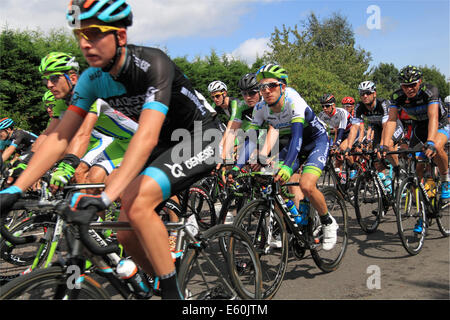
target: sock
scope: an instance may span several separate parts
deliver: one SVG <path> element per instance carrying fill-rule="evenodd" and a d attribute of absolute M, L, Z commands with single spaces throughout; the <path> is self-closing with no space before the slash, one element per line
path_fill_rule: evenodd
<path fill-rule="evenodd" d="M 183 300 L 184 300 L 184 298 L 178 286 L 178 284 L 176 270 L 174 270 L 174 271 L 168 274 L 160 276 L 159 278 L 160 282 L 161 296 L 162 299 Z"/>
<path fill-rule="evenodd" d="M 448 173 L 441 175 L 440 173 L 440 181 L 443 182 L 448 181 L 450 180 L 449 177 L 449 173 Z"/>
<path fill-rule="evenodd" d="M 320 220 L 322 225 L 327 225 L 332 223 L 331 215 L 330 215 L 328 211 L 325 215 L 321 216 L 320 215 Z"/>

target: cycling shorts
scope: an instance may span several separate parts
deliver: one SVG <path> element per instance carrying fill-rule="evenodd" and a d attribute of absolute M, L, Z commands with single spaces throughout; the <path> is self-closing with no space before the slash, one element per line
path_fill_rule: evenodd
<path fill-rule="evenodd" d="M 111 174 L 112 171 L 120 166 L 131 139 L 114 139 L 112 143 L 105 148 L 102 153 L 99 154 L 93 161 L 92 166 L 98 166 L 104 169 L 108 175 Z"/>
<path fill-rule="evenodd" d="M 318 137 L 308 144 L 304 142 L 292 169 L 294 173 L 303 165 L 302 173 L 311 173 L 319 177 L 326 164 L 329 148 L 330 143 L 329 143 L 327 134 L 323 134 Z M 279 160 L 283 162 L 288 152 L 288 146 L 283 148 L 279 155 Z"/>
<path fill-rule="evenodd" d="M 413 126 L 411 138 L 409 144 L 409 148 L 414 148 L 417 144 L 421 143 L 425 144 L 428 138 L 428 121 L 423 121 L 425 122 L 419 122 L 413 123 Z M 438 127 L 438 133 L 440 133 L 444 134 L 447 138 L 448 141 L 450 137 L 450 124 L 440 123 Z M 417 153 L 417 156 L 420 156 L 425 157 L 424 153 L 420 152 L 422 153 Z"/>
<path fill-rule="evenodd" d="M 218 145 L 219 141 L 214 140 L 210 141 L 203 139 L 203 134 L 207 129 L 219 130 L 218 122 L 214 121 L 203 125 L 202 130 L 196 131 L 190 133 L 190 139 L 184 139 L 180 142 L 169 145 L 158 144 L 152 152 L 141 175 L 149 176 L 159 184 L 163 195 L 163 200 L 170 198 L 170 196 L 178 193 L 184 190 L 197 181 L 208 174 L 215 168 L 218 158 Z"/>
<path fill-rule="evenodd" d="M 114 138 L 97 132 L 96 130 L 92 130 L 91 136 L 87 150 L 85 154 L 81 159 L 87 166 L 92 167 L 95 163 L 95 159 L 113 142 Z"/>

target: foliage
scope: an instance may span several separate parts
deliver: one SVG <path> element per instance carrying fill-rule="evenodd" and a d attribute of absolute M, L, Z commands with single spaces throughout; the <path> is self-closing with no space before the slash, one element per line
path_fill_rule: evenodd
<path fill-rule="evenodd" d="M 0 33 L 0 117 L 12 117 L 19 127 L 29 130 L 37 134 L 41 132 L 45 127 L 48 121 L 48 116 L 42 104 L 42 97 L 47 89 L 41 82 L 41 77 L 38 69 L 41 59 L 51 51 L 62 51 L 76 55 L 82 69 L 86 67 L 87 65 L 84 59 L 73 36 L 63 29 L 53 30 L 46 34 L 40 30 L 28 31 L 13 30 L 6 28 Z"/>

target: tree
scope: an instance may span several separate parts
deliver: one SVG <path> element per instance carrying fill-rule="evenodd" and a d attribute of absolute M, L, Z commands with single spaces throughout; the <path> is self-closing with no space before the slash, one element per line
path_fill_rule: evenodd
<path fill-rule="evenodd" d="M 399 84 L 398 77 L 399 70 L 391 63 L 381 63 L 371 71 L 369 78 L 376 84 L 377 88 L 377 95 L 380 97 L 386 97 L 386 98 L 390 97 L 393 92 L 399 88 Z"/>
<path fill-rule="evenodd" d="M 355 96 L 358 84 L 366 78 L 370 60 L 370 53 L 360 48 L 355 48 L 354 34 L 350 25 L 345 17 L 336 13 L 330 17 L 320 21 L 315 14 L 311 13 L 307 19 L 302 22 L 302 26 L 287 27 L 283 25 L 281 30 L 276 28 L 272 34 L 269 47 L 273 50 L 264 56 L 265 62 L 277 63 L 286 68 L 292 80 L 290 85 L 299 91 L 309 104 L 313 104 L 325 92 L 333 93 L 337 98 L 349 95 Z"/>
<path fill-rule="evenodd" d="M 5 28 L 0 35 L 0 117 L 11 117 L 19 127 L 26 129 L 38 134 L 45 128 L 48 120 L 48 116 L 42 104 L 42 97 L 47 89 L 41 82 L 41 76 L 38 70 L 41 59 L 47 54 L 52 51 L 60 51 L 75 54 L 82 67 L 87 65 L 79 49 L 76 41 L 73 36 L 67 33 L 64 29 L 54 30 L 46 35 L 41 30 L 31 31 L 22 31 Z"/>

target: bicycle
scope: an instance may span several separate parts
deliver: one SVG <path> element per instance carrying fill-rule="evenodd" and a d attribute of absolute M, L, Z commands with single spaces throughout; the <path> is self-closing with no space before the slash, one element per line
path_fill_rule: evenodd
<path fill-rule="evenodd" d="M 343 197 L 337 190 L 327 187 L 322 190 L 326 200 L 328 209 L 339 225 L 338 234 L 338 240 L 333 250 L 327 251 L 322 250 L 321 244 L 323 239 L 322 228 L 317 210 L 310 208 L 307 226 L 297 225 L 282 196 L 283 192 L 281 186 L 274 182 L 272 174 L 252 172 L 254 188 L 260 188 L 261 198 L 253 200 L 244 206 L 235 219 L 233 224 L 249 234 L 260 257 L 263 274 L 263 299 L 270 299 L 274 297 L 280 286 L 284 277 L 287 267 L 288 251 L 290 247 L 293 251 L 295 256 L 300 259 L 304 256 L 306 250 L 310 250 L 313 259 L 317 266 L 324 272 L 331 272 L 337 269 L 341 262 L 346 250 L 348 237 L 347 228 L 347 211 Z M 298 186 L 298 183 L 287 183 L 283 186 Z"/>
<path fill-rule="evenodd" d="M 99 275 L 107 280 L 124 299 L 137 298 L 143 298 L 137 293 L 132 291 L 125 280 L 118 277 L 115 269 L 120 260 L 118 253 L 119 249 L 116 244 L 107 244 L 98 234 L 95 230 L 100 229 L 131 230 L 129 223 L 116 221 L 102 222 L 91 222 L 96 215 L 96 210 L 92 209 L 74 212 L 68 206 L 64 200 L 41 203 L 29 201 L 20 201 L 14 205 L 14 209 L 21 209 L 29 207 L 52 210 L 64 221 L 63 233 L 70 253 L 67 259 L 45 269 L 39 269 L 13 280 L 2 287 L 0 299 L 110 299 L 107 291 L 93 279 L 92 274 Z M 177 228 L 183 231 L 184 237 L 179 243 L 184 243 L 186 250 L 180 264 L 179 280 L 183 291 L 189 299 L 198 298 L 223 298 L 235 299 L 241 297 L 260 298 L 261 275 L 258 257 L 247 235 L 231 226 L 219 226 L 200 233 L 194 236 L 182 221 L 178 223 L 171 223 L 167 225 L 168 229 Z M 204 273 L 199 277 L 207 288 L 199 292 L 208 294 L 198 293 L 198 283 L 192 276 L 199 274 L 187 272 L 192 269 L 202 272 L 207 266 L 212 267 L 206 270 L 214 274 L 217 280 L 212 289 L 210 284 L 203 276 L 211 276 L 212 274 Z M 227 250 L 222 252 L 223 258 L 220 262 L 208 256 L 210 252 L 206 250 L 213 247 L 212 243 L 218 239 L 222 239 L 227 245 Z M 19 240 L 6 230 L 2 229 L 2 234 L 12 241 Z M 245 260 L 248 267 L 238 271 L 239 262 Z M 85 271 L 86 260 L 91 261 L 94 267 Z M 252 287 L 246 285 L 247 281 L 251 282 Z M 71 274 L 74 270 L 78 270 L 76 274 Z M 218 265 L 225 262 L 225 266 Z M 197 265 L 197 269 L 191 267 Z"/>
<path fill-rule="evenodd" d="M 379 161 L 377 157 L 377 153 L 370 149 L 369 151 L 357 152 L 352 153 L 355 155 L 368 156 L 366 169 L 357 177 L 354 194 L 354 207 L 357 220 L 362 230 L 367 233 L 374 233 L 378 228 L 382 217 L 388 212 L 389 208 L 393 209 L 395 214 L 397 214 L 397 208 L 395 198 L 396 191 L 398 187 L 400 179 L 400 172 L 394 172 L 393 179 L 391 185 L 392 191 L 388 190 L 387 186 L 384 185 L 374 166 L 374 162 Z M 395 151 L 386 153 L 389 155 L 399 153 Z M 383 159 L 383 165 L 389 166 Z"/>
<path fill-rule="evenodd" d="M 405 150 L 400 152 L 410 154 L 411 163 L 407 168 L 407 177 L 401 182 L 396 195 L 396 200 L 398 209 L 397 214 L 397 226 L 399 235 L 403 246 L 410 255 L 417 255 L 423 247 L 428 227 L 432 225 L 432 220 L 435 219 L 441 234 L 445 237 L 449 237 L 450 233 L 450 205 L 443 205 L 440 195 L 436 164 L 428 158 L 424 160 L 418 159 L 415 155 L 418 149 Z M 428 169 L 424 173 L 429 173 L 428 177 L 431 183 L 424 184 L 417 176 L 415 169 L 419 163 L 424 163 Z"/>

